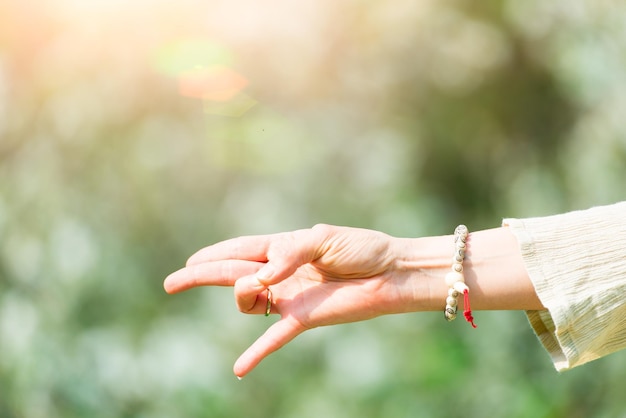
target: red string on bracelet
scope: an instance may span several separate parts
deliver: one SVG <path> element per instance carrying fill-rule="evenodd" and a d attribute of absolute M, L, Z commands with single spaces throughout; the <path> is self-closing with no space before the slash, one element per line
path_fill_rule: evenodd
<path fill-rule="evenodd" d="M 474 324 L 474 318 L 471 311 L 469 297 L 469 291 L 465 289 L 464 294 L 464 314 L 466 321 L 470 323 L 473 328 L 477 328 L 477 325 Z"/>

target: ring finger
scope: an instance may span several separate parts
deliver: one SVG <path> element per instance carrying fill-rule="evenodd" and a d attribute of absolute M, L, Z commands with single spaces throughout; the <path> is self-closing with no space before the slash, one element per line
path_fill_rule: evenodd
<path fill-rule="evenodd" d="M 275 296 L 271 290 L 260 283 L 255 276 L 247 276 L 237 280 L 234 286 L 235 301 L 239 310 L 244 313 L 253 314 L 261 314 L 276 313 Z"/>

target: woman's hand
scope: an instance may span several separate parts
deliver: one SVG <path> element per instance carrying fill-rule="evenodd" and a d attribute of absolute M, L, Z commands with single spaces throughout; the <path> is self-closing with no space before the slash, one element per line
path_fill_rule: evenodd
<path fill-rule="evenodd" d="M 234 286 L 236 304 L 241 312 L 252 314 L 265 314 L 269 287 L 272 298 L 271 312 L 279 314 L 282 318 L 275 323 L 243 353 L 234 366 L 234 373 L 240 378 L 247 374 L 263 359 L 306 330 L 321 326 L 358 321 L 399 310 L 398 302 L 410 296 L 412 289 L 397 279 L 403 275 L 397 269 L 393 238 L 383 233 L 369 230 L 325 225 L 317 225 L 310 229 L 278 234 L 241 237 L 224 241 L 200 250 L 188 260 L 186 267 L 168 276 L 163 284 L 167 293 L 175 293 L 199 286 Z"/>

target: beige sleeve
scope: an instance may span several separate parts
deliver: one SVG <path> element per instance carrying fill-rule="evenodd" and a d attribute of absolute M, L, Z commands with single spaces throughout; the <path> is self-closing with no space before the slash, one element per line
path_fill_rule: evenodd
<path fill-rule="evenodd" d="M 519 241 L 522 254 L 528 273 L 540 300 L 547 309 L 540 311 L 527 311 L 528 318 L 539 339 L 550 355 L 557 370 L 562 371 L 578 366 L 626 347 L 626 201 L 612 205 L 599 207 L 547 217 L 522 219 L 504 219 L 503 225 L 510 228 Z"/>

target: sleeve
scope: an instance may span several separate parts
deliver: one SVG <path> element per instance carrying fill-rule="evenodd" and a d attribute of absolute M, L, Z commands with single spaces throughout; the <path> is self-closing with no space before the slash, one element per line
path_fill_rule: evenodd
<path fill-rule="evenodd" d="M 522 219 L 504 219 L 503 226 L 508 226 L 518 239 L 526 268 L 538 296 L 546 310 L 525 312 L 537 336 L 550 355 L 557 370 L 564 371 L 626 348 L 626 201 L 620 203 L 546 217 Z"/>

